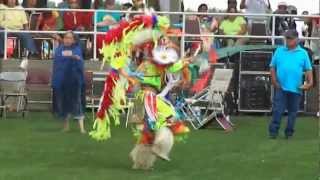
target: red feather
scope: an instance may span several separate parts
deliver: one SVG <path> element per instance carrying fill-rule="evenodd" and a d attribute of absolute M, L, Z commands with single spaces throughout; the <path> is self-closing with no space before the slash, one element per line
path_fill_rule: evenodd
<path fill-rule="evenodd" d="M 120 21 L 118 27 L 111 29 L 107 32 L 105 36 L 104 41 L 105 44 L 109 44 L 113 42 L 118 42 L 122 40 L 123 32 L 127 33 L 137 27 L 143 24 L 145 28 L 152 28 L 153 24 L 153 21 L 152 16 L 143 15 L 133 18 L 135 19 L 131 22 L 130 23 L 124 20 Z"/>
<path fill-rule="evenodd" d="M 191 92 L 196 93 L 200 92 L 201 91 L 207 87 L 209 83 L 213 73 L 210 69 L 206 71 L 201 75 L 199 80 L 195 82 L 195 83 L 191 89 Z"/>
<path fill-rule="evenodd" d="M 153 21 L 152 16 L 148 16 L 144 15 L 146 16 L 142 16 L 142 20 L 145 28 L 152 28 L 153 24 Z"/>
<path fill-rule="evenodd" d="M 215 62 L 216 64 L 219 57 L 215 49 L 214 48 L 210 48 L 209 53 L 209 63 L 215 64 Z"/>
<path fill-rule="evenodd" d="M 115 86 L 115 82 L 119 79 L 119 75 L 117 73 L 113 72 L 112 72 L 108 75 L 107 76 L 105 82 L 104 89 L 103 93 L 102 100 L 101 104 L 97 113 L 97 117 L 101 119 L 104 119 L 105 115 L 106 112 L 113 103 L 111 97 L 112 99 L 112 96 L 113 90 Z"/>

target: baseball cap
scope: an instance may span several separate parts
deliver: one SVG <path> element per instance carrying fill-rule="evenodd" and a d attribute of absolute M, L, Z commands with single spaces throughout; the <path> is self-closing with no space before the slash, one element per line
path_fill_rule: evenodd
<path fill-rule="evenodd" d="M 294 39 L 299 37 L 297 36 L 299 36 L 297 31 L 292 29 L 293 30 L 289 30 L 284 33 L 284 36 L 288 39 Z"/>
<path fill-rule="evenodd" d="M 278 3 L 278 7 L 281 6 L 286 6 L 287 7 L 288 6 L 286 2 L 283 1 Z"/>

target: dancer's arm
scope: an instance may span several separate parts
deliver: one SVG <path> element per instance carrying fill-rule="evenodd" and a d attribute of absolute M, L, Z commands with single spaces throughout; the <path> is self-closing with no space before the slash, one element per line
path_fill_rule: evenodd
<path fill-rule="evenodd" d="M 120 74 L 128 80 L 131 85 L 136 85 L 138 82 L 139 81 L 135 78 L 131 76 L 122 68 L 118 70 Z"/>

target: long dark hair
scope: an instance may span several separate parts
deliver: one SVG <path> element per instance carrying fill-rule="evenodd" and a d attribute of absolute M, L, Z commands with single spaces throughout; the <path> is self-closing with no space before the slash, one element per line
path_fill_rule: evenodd
<path fill-rule="evenodd" d="M 235 13 L 239 13 L 238 9 L 235 7 L 228 7 L 227 9 L 227 13 L 230 13 L 231 9 L 235 9 Z"/>
<path fill-rule="evenodd" d="M 93 4 L 93 8 L 95 9 L 99 9 L 100 7 L 104 7 L 103 2 L 100 0 L 95 0 Z"/>
<path fill-rule="evenodd" d="M 208 10 L 209 10 L 209 8 L 207 4 L 203 3 L 198 6 L 198 11 L 199 13 L 200 9 L 204 7 Z"/>

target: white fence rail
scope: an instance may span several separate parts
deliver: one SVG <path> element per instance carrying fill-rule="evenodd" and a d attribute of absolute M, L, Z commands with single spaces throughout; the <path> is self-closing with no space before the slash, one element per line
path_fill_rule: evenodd
<path fill-rule="evenodd" d="M 155 12 L 156 14 L 167 15 L 177 15 L 182 16 L 182 34 L 180 35 L 181 39 L 181 44 L 180 42 L 181 50 L 181 54 L 184 54 L 185 38 L 188 37 L 205 37 L 228 38 L 245 38 L 252 39 L 250 38 L 259 39 L 271 39 L 274 46 L 275 42 L 275 39 L 280 39 L 284 36 L 275 36 L 275 18 L 278 17 L 308 18 L 320 18 L 320 15 L 301 15 L 279 14 L 254 14 L 232 13 L 209 13 L 187 12 Z M 217 35 L 212 33 L 210 34 L 186 34 L 185 26 L 184 25 L 186 21 L 186 16 L 194 16 L 196 15 L 205 15 L 218 17 L 219 16 L 237 16 L 239 15 L 248 17 L 252 16 L 253 17 L 268 17 L 272 19 L 272 31 L 271 35 L 265 36 L 241 35 Z M 26 8 L 22 9 L 8 8 L 0 8 L 0 10 L 7 10 L 11 11 L 15 10 L 28 11 L 61 11 L 63 12 L 68 11 L 85 12 L 89 12 L 93 13 L 93 18 L 94 31 L 76 31 L 75 34 L 81 34 L 92 35 L 94 36 L 93 43 L 93 59 L 95 60 L 97 59 L 97 55 L 96 51 L 97 45 L 96 39 L 97 35 L 101 34 L 105 34 L 105 32 L 98 32 L 96 24 L 97 19 L 96 18 L 96 13 L 98 12 L 121 13 L 125 14 L 130 13 L 138 14 L 143 12 L 139 11 L 129 11 L 107 10 L 80 9 L 68 9 L 46 8 Z M 43 31 L 21 30 L 10 30 L 2 27 L 6 29 L 0 30 L 0 34 L 4 32 L 4 59 L 7 59 L 7 41 L 8 33 L 25 33 L 48 34 L 62 34 L 68 31 Z M 320 42 L 320 37 L 304 37 L 300 39 L 309 40 L 319 40 Z"/>

